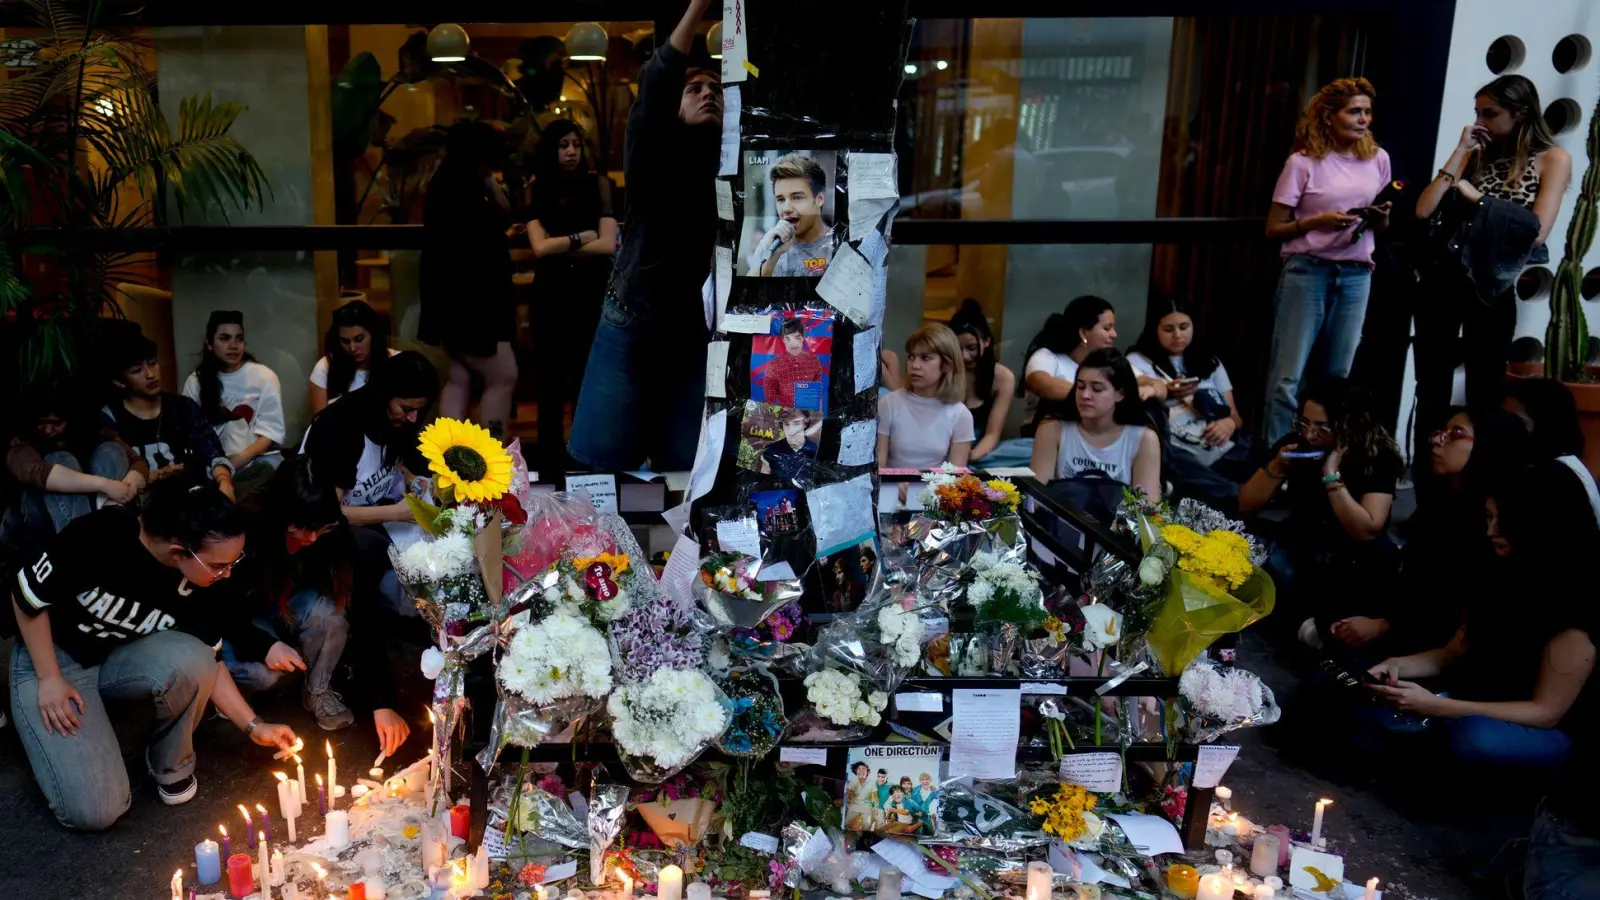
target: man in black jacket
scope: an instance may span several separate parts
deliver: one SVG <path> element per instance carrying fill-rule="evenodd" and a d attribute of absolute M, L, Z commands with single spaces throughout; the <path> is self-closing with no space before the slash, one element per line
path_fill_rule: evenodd
<path fill-rule="evenodd" d="M 699 24 L 710 0 L 692 0 L 676 28 L 643 69 L 627 130 L 625 161 L 627 208 L 622 244 L 592 348 L 573 423 L 569 453 L 595 470 L 636 469 L 647 457 L 658 470 L 686 470 L 692 465 L 703 411 L 707 333 L 700 290 L 709 272 L 717 225 L 714 185 L 719 162 L 722 95 L 719 74 L 709 57 L 690 57 Z"/>

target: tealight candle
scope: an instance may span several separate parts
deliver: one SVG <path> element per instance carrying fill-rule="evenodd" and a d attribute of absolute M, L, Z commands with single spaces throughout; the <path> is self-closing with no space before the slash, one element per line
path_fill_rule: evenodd
<path fill-rule="evenodd" d="M 668 865 L 661 870 L 658 879 L 658 889 L 657 893 L 659 900 L 682 900 L 683 894 L 683 871 L 678 865 Z"/>
<path fill-rule="evenodd" d="M 254 883 L 252 865 L 252 861 L 249 855 L 242 853 L 229 856 L 227 867 L 229 896 L 236 900 L 240 900 L 254 892 Z"/>
<path fill-rule="evenodd" d="M 1222 805 L 1224 809 L 1231 809 L 1231 803 L 1232 793 L 1231 789 L 1220 785 L 1215 788 L 1214 794 L 1217 801 Z"/>
<path fill-rule="evenodd" d="M 1174 864 L 1167 870 L 1166 883 L 1169 891 L 1182 900 L 1194 900 L 1197 894 L 1200 876 L 1197 870 L 1192 866 L 1185 864 Z"/>
<path fill-rule="evenodd" d="M 876 900 L 901 900 L 902 895 L 903 873 L 898 869 L 892 866 L 884 865 L 880 869 L 877 887 Z"/>
<path fill-rule="evenodd" d="M 711 889 L 709 885 L 703 882 L 697 881 L 688 885 L 687 892 L 687 900 L 711 900 Z"/>
<path fill-rule="evenodd" d="M 1313 847 L 1317 847 L 1320 842 L 1324 816 L 1324 811 L 1327 806 L 1331 805 L 1333 801 L 1326 799 L 1319 799 L 1316 803 L 1314 814 L 1314 818 L 1310 842 Z"/>
<path fill-rule="evenodd" d="M 368 876 L 364 881 L 367 898 L 367 900 L 386 900 L 386 886 L 382 878 L 374 876 Z"/>
<path fill-rule="evenodd" d="M 1048 863 L 1036 861 L 1028 864 L 1027 868 L 1026 893 L 1026 900 L 1051 900 L 1051 894 L 1054 871 Z"/>
<path fill-rule="evenodd" d="M 1270 885 L 1264 884 L 1254 886 L 1253 893 L 1253 900 L 1273 900 L 1275 893 L 1274 889 Z"/>
<path fill-rule="evenodd" d="M 374 781 L 382 782 L 383 778 L 383 768 L 374 766 L 368 770 L 368 777 Z"/>
<path fill-rule="evenodd" d="M 1220 873 L 1204 875 L 1199 880 L 1196 900 L 1231 900 L 1234 892 L 1234 886 L 1231 880 Z"/>
<path fill-rule="evenodd" d="M 213 884 L 221 880 L 221 861 L 218 844 L 214 841 L 206 839 L 196 845 L 195 850 L 197 874 L 197 881 L 203 885 Z"/>
<path fill-rule="evenodd" d="M 366 796 L 368 792 L 368 788 L 364 785 L 358 784 L 351 787 L 351 792 L 352 800 L 358 800 Z"/>
<path fill-rule="evenodd" d="M 1271 834 L 1262 834 L 1256 836 L 1251 855 L 1250 870 L 1253 875 L 1263 878 L 1277 873 L 1278 866 L 1278 860 L 1280 848 L 1279 839 Z"/>

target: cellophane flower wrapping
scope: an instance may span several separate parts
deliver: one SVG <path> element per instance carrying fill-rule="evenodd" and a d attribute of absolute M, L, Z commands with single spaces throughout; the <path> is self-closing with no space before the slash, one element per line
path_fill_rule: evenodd
<path fill-rule="evenodd" d="M 1183 717 L 1182 728 L 1187 740 L 1194 743 L 1210 743 L 1225 734 L 1241 728 L 1268 725 L 1277 722 L 1281 713 L 1271 689 L 1254 674 L 1243 669 L 1225 667 L 1208 657 L 1201 657 L 1192 662 L 1180 677 L 1178 707 Z"/>
<path fill-rule="evenodd" d="M 612 693 L 607 705 L 621 760 L 630 777 L 642 783 L 656 784 L 682 770 L 724 734 L 729 722 L 728 701 L 710 677 L 700 670 L 660 668 L 644 681 L 623 684 Z"/>
<path fill-rule="evenodd" d="M 771 753 L 778 745 L 790 724 L 784 710 L 784 704 L 777 680 L 765 666 L 737 666 L 716 679 L 729 703 L 730 724 L 717 744 L 719 750 L 731 756 L 745 758 L 761 758 Z"/>
<path fill-rule="evenodd" d="M 702 559 L 697 580 L 693 583 L 694 595 L 701 606 L 723 631 L 755 629 L 777 611 L 799 600 L 804 592 L 800 578 L 761 580 L 762 564 L 760 559 L 731 553 L 714 553 Z"/>
<path fill-rule="evenodd" d="M 923 645 L 929 633 L 927 618 L 944 616 L 944 611 L 935 604 L 926 602 L 900 585 L 867 599 L 856 611 L 838 616 L 820 631 L 807 663 L 809 673 L 836 668 L 854 673 L 873 690 L 891 694 L 911 670 L 921 664 Z"/>
<path fill-rule="evenodd" d="M 882 715 L 888 704 L 889 694 L 861 676 L 858 672 L 840 668 L 823 668 L 807 675 L 804 681 L 809 708 L 791 722 L 789 739 L 801 742 L 838 742 L 864 739 L 882 720 Z"/>
<path fill-rule="evenodd" d="M 797 600 L 780 607 L 754 628 L 737 628 L 718 640 L 719 645 L 725 645 L 726 665 L 717 662 L 715 650 L 711 655 L 713 668 L 719 670 L 742 664 L 759 664 L 768 666 L 774 670 L 793 673 L 799 669 L 811 647 L 799 640 L 809 623 L 801 603 Z"/>
<path fill-rule="evenodd" d="M 1049 838 L 1041 829 L 1037 820 L 1012 803 L 975 785 L 970 777 L 963 776 L 945 781 L 939 787 L 936 799 L 936 825 L 933 841 L 1012 854 L 1020 854 L 1048 843 Z"/>
<path fill-rule="evenodd" d="M 959 473 L 947 464 L 943 469 L 922 476 L 928 487 L 924 510 L 910 520 L 905 539 L 915 548 L 915 591 L 927 601 L 950 603 L 959 595 L 961 576 L 978 552 L 987 552 L 1002 562 L 1020 562 L 1026 559 L 1026 540 L 1017 510 L 1021 499 L 1014 485 L 1004 479 L 981 480 L 975 475 Z"/>

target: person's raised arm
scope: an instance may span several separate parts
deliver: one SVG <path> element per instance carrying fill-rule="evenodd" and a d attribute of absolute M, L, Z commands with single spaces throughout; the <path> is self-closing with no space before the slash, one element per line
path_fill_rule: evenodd
<path fill-rule="evenodd" d="M 709 7 L 709 0 L 690 0 L 687 9 L 670 36 L 669 43 L 681 53 L 689 54 L 694 37 L 698 33 L 699 23 Z"/>
<path fill-rule="evenodd" d="M 1289 476 L 1289 463 L 1284 454 L 1297 448 L 1298 444 L 1290 443 L 1279 449 L 1276 455 L 1260 469 L 1241 487 L 1238 498 L 1238 507 L 1241 514 L 1248 515 L 1261 511 L 1270 503 Z"/>
<path fill-rule="evenodd" d="M 1055 401 L 1064 401 L 1070 396 L 1073 389 L 1074 383 L 1056 377 L 1048 372 L 1040 371 L 1026 372 L 1025 383 L 1027 389 L 1044 400 Z"/>
<path fill-rule="evenodd" d="M 1541 154 L 1539 162 L 1540 187 L 1532 210 L 1539 218 L 1541 225 L 1536 245 L 1544 244 L 1550 235 L 1560 210 L 1561 201 L 1570 184 L 1572 164 L 1571 157 L 1566 151 L 1558 147 L 1551 147 Z"/>
<path fill-rule="evenodd" d="M 1432 216 L 1447 193 L 1460 179 L 1471 156 L 1480 146 L 1480 134 L 1475 125 L 1468 125 L 1463 130 L 1456 146 L 1444 165 L 1418 196 L 1415 212 L 1417 219 L 1426 219 Z"/>

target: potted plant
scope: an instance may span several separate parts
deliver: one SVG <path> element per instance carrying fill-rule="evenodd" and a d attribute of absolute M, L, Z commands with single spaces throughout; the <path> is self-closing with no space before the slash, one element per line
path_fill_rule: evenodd
<path fill-rule="evenodd" d="M 1600 208 L 1600 139 L 1600 102 L 1595 110 L 1591 115 L 1586 142 L 1587 167 L 1580 184 L 1566 238 L 1563 258 L 1556 271 L 1551 294 L 1551 315 L 1546 334 L 1546 372 L 1549 377 L 1559 379 L 1571 389 L 1577 405 L 1580 426 L 1585 438 L 1585 462 L 1591 473 L 1600 471 L 1600 384 L 1595 379 L 1600 373 L 1588 365 L 1589 332 L 1582 304 L 1583 259 L 1593 245 Z"/>
<path fill-rule="evenodd" d="M 205 96 L 187 96 L 179 101 L 175 133 L 156 98 L 156 75 L 145 64 L 150 45 L 124 25 L 102 28 L 98 20 L 103 4 L 77 0 L 18 0 L 13 5 L 34 27 L 32 55 L 0 82 L 0 327 L 18 368 L 9 380 L 22 388 L 75 376 L 92 333 L 103 316 L 117 316 L 132 287 L 151 287 L 154 268 L 150 254 L 117 250 L 116 236 L 131 229 L 164 224 L 169 206 L 182 218 L 264 207 L 271 190 L 260 164 L 229 132 L 244 107 Z"/>

